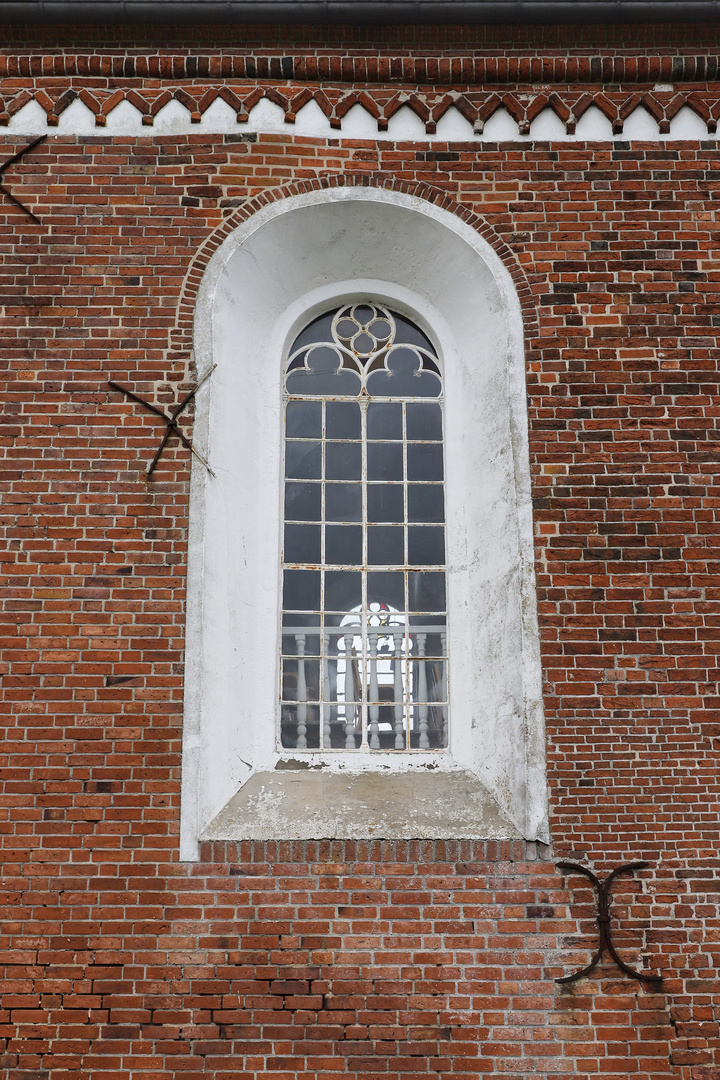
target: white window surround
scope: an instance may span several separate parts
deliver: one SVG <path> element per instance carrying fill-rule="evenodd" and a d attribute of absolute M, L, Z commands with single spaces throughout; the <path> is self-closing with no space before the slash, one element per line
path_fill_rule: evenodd
<path fill-rule="evenodd" d="M 308 193 L 269 204 L 236 229 L 211 258 L 200 287 L 195 320 L 195 359 L 199 377 L 218 365 L 196 398 L 195 443 L 215 474 L 192 462 L 188 567 L 188 607 L 180 857 L 197 859 L 199 839 L 515 836 L 548 841 L 540 658 L 535 599 L 523 336 L 520 307 L 510 274 L 487 242 L 457 216 L 411 195 L 368 187 L 347 187 Z M 283 356 L 298 330 L 317 313 L 361 295 L 372 296 L 416 320 L 436 346 L 445 371 L 451 739 L 449 751 L 382 755 L 317 751 L 294 763 L 292 752 L 277 748 Z"/>

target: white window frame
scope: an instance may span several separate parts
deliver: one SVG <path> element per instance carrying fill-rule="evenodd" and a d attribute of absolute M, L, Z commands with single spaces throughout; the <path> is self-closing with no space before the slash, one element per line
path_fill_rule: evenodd
<path fill-rule="evenodd" d="M 181 821 L 181 858 L 196 859 L 199 838 L 213 838 L 212 821 L 252 776 L 272 774 L 294 755 L 277 747 L 280 563 L 283 357 L 300 328 L 332 305 L 366 295 L 406 314 L 423 328 L 443 359 L 445 384 L 448 623 L 452 725 L 449 751 L 378 754 L 303 754 L 317 770 L 357 775 L 365 772 L 471 774 L 488 790 L 520 838 L 548 840 L 539 640 L 536 618 L 523 336 L 520 307 L 510 274 L 487 242 L 455 215 L 411 196 L 378 188 L 348 187 L 314 192 L 271 203 L 241 225 L 212 256 L 201 283 L 195 319 L 195 360 L 199 377 L 217 366 L 197 396 L 195 442 L 215 474 L 192 462 L 188 567 L 188 606 Z M 249 838 L 247 820 L 240 825 L 237 839 Z M 478 835 L 464 824 L 461 835 Z M 317 827 L 327 837 L 327 820 Z"/>

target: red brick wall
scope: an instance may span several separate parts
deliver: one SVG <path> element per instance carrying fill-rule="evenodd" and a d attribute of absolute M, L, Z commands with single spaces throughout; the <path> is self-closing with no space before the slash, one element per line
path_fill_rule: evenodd
<path fill-rule="evenodd" d="M 709 1080 L 720 1078 L 718 792 L 718 566 L 717 217 L 720 156 L 714 141 L 703 144 L 457 146 L 336 142 L 278 136 L 151 136 L 144 139 L 52 136 L 3 178 L 43 222 L 37 227 L 0 194 L 2 474 L 0 839 L 3 990 L 0 1017 L 0 1066 L 9 1080 L 114 1080 L 365 1077 L 585 1077 Z M 198 251 L 222 222 L 268 192 L 335 177 L 423 186 L 458 203 L 492 234 L 528 295 L 528 392 L 554 851 L 517 843 L 296 843 L 207 845 L 199 865 L 177 861 L 188 457 L 172 444 L 150 484 L 143 475 L 163 426 L 107 386 L 109 376 L 168 406 L 192 380 L 178 308 Z M 561 987 L 553 981 L 588 962 L 596 935 L 592 894 L 580 878 L 556 872 L 552 857 L 573 858 L 604 874 L 622 862 L 646 858 L 651 867 L 616 883 L 615 942 L 628 963 L 664 975 L 660 994 L 619 973 L 607 957 L 591 977 Z M 27 140 L 6 134 L 4 157 Z"/>

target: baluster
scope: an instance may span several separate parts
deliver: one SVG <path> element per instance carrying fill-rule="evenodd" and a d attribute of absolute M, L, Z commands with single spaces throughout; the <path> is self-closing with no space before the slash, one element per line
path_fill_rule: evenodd
<path fill-rule="evenodd" d="M 354 698 L 354 686 L 352 666 L 352 647 L 354 635 L 350 634 L 343 637 L 345 656 L 345 678 L 344 682 L 345 698 L 345 719 L 346 749 L 356 749 L 355 732 L 354 705 L 350 704 Z"/>
<path fill-rule="evenodd" d="M 419 749 L 429 748 L 428 728 L 427 677 L 425 654 L 425 647 L 427 634 L 416 634 L 418 653 L 418 686 L 417 693 L 419 720 Z"/>
<path fill-rule="evenodd" d="M 329 652 L 329 636 L 326 632 L 323 636 L 323 704 L 322 708 L 323 722 L 323 727 L 321 744 L 323 748 L 327 748 L 331 747 L 331 713 L 332 707 L 331 703 L 330 674 L 328 654 Z"/>
<path fill-rule="evenodd" d="M 448 687 L 447 664 L 447 632 L 441 632 L 441 641 L 443 658 L 441 662 L 442 666 L 441 692 L 442 698 L 443 738 L 443 746 L 448 747 Z"/>
<path fill-rule="evenodd" d="M 369 744 L 371 749 L 380 749 L 379 732 L 379 691 L 377 665 L 377 655 L 378 635 L 377 631 L 369 630 L 368 635 L 369 661 L 370 666 L 369 679 L 369 695 L 370 699 L 369 714 L 370 723 L 369 728 Z"/>
<path fill-rule="evenodd" d="M 403 661 L 402 654 L 402 649 L 405 637 L 401 638 L 397 656 L 393 660 L 393 666 L 394 682 L 393 686 L 395 749 L 405 749 L 405 735 L 403 719 L 403 690 L 402 665 Z M 393 638 L 393 653 L 395 650 L 395 638 Z"/>
<path fill-rule="evenodd" d="M 297 709 L 297 732 L 296 749 L 307 749 L 307 694 L 305 664 L 304 656 L 306 637 L 302 634 L 295 634 L 298 656 L 297 695 L 298 702 Z"/>

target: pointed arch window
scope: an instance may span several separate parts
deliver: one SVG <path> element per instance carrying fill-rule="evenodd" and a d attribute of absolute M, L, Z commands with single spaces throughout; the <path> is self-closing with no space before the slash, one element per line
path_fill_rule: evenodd
<path fill-rule="evenodd" d="M 296 338 L 285 361 L 284 514 L 279 746 L 300 751 L 440 751 L 448 745 L 448 707 L 443 426 L 443 382 L 438 356 L 426 334 L 406 316 L 370 299 L 329 310 L 309 323 Z"/>

